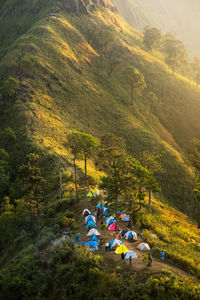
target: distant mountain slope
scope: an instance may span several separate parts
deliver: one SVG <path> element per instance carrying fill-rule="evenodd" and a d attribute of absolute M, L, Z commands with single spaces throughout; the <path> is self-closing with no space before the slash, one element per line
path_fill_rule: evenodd
<path fill-rule="evenodd" d="M 116 7 L 117 7 L 118 11 L 123 18 L 132 26 L 142 31 L 145 25 L 146 26 L 148 24 L 152 24 L 153 21 L 151 19 L 145 11 L 140 4 L 138 4 L 132 0 L 111 0 Z"/>
<path fill-rule="evenodd" d="M 141 30 L 141 24 L 147 25 L 149 24 L 160 28 L 166 32 L 171 32 L 178 38 L 182 40 L 190 51 L 194 56 L 200 56 L 200 42 L 199 38 L 200 18 L 200 5 L 199 1 L 195 0 L 175 0 L 177 1 L 169 0 L 168 1 L 162 0 L 111 0 L 117 7 L 121 16 L 131 25 Z M 134 17 L 137 15 L 137 18 Z"/>
<path fill-rule="evenodd" d="M 1 115 L 0 124 L 2 128 L 10 126 L 17 132 L 18 136 L 32 137 L 34 143 L 53 152 L 68 155 L 65 146 L 67 133 L 73 129 L 86 131 L 100 137 L 106 133 L 111 132 L 126 139 L 129 151 L 137 157 L 145 150 L 161 154 L 161 160 L 165 171 L 158 179 L 162 187 L 162 193 L 170 202 L 188 212 L 193 213 L 191 192 L 193 181 L 191 169 L 185 164 L 183 154 L 185 146 L 194 137 L 200 138 L 200 90 L 198 86 L 177 74 L 173 76 L 165 63 L 147 53 L 141 49 L 142 38 L 139 32 L 129 26 L 116 14 L 115 9 L 108 1 L 100 0 L 91 1 L 87 0 L 74 0 L 44 1 L 27 1 L 23 3 L 16 1 L 6 1 L 1 11 L 0 28 L 5 28 L 1 35 L 0 87 L 3 88 L 5 81 L 11 76 L 19 81 L 19 89 L 15 100 L 5 96 L 1 99 L 0 111 Z M 136 67 L 144 76 L 147 86 L 142 97 L 135 98 L 133 107 L 130 103 L 130 88 L 126 75 L 126 70 L 130 65 Z M 117 64 L 110 75 L 110 66 L 113 58 L 118 59 Z M 109 43 L 111 35 L 114 41 Z M 22 10 L 26 2 L 25 11 Z M 9 37 L 7 41 L 6 31 Z"/>

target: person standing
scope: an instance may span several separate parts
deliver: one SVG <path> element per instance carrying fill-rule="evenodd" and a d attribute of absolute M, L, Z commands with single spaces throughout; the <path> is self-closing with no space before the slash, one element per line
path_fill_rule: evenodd
<path fill-rule="evenodd" d="M 105 248 L 106 252 L 109 251 L 109 247 L 110 249 L 108 241 L 105 245 Z"/>
<path fill-rule="evenodd" d="M 165 255 L 163 250 L 161 253 L 161 260 L 164 264 L 164 261 Z"/>
<path fill-rule="evenodd" d="M 121 259 L 124 260 L 125 256 L 124 252 L 122 252 L 121 255 Z"/>
<path fill-rule="evenodd" d="M 151 267 L 152 265 L 152 258 L 150 252 L 148 255 L 148 262 L 147 266 Z"/>

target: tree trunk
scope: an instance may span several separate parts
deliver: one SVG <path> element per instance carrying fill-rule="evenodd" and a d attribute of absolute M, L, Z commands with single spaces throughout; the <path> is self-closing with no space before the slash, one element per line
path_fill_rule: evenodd
<path fill-rule="evenodd" d="M 130 103 L 132 106 L 133 102 L 133 85 L 131 85 L 131 99 Z"/>
<path fill-rule="evenodd" d="M 40 239 L 40 214 L 39 205 L 37 201 L 37 207 L 36 205 L 37 210 L 36 221 L 37 219 L 37 224 L 36 239 L 36 255 L 38 259 L 40 256 L 40 251 L 39 247 Z"/>
<path fill-rule="evenodd" d="M 118 192 L 116 192 L 116 205 L 115 209 L 116 217 L 116 233 L 117 235 L 118 225 L 118 213 L 117 215 L 118 209 Z"/>
<path fill-rule="evenodd" d="M 12 249 L 13 246 L 13 233 L 11 231 L 10 238 L 10 245 Z"/>
<path fill-rule="evenodd" d="M 133 229 L 133 222 L 134 214 L 131 214 L 130 219 L 130 227 L 132 231 Z"/>
<path fill-rule="evenodd" d="M 151 205 L 151 190 L 148 191 L 149 197 L 149 204 L 148 208 L 150 211 Z"/>
<path fill-rule="evenodd" d="M 62 199 L 63 193 L 62 178 L 62 174 L 61 165 L 59 161 L 59 186 L 60 200 Z"/>
<path fill-rule="evenodd" d="M 74 167 L 75 181 L 75 188 L 76 198 L 77 204 L 79 201 L 78 191 L 77 184 L 77 172 L 76 163 L 76 159 L 74 155 Z"/>
<path fill-rule="evenodd" d="M 87 157 L 85 155 L 85 180 L 87 176 Z"/>

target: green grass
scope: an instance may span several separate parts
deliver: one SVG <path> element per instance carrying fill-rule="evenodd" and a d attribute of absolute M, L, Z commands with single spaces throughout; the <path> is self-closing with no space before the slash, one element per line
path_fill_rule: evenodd
<path fill-rule="evenodd" d="M 142 37 L 140 33 L 129 26 L 117 15 L 106 8 L 102 8 L 88 15 L 77 16 L 67 13 L 65 9 L 61 9 L 57 17 L 46 17 L 56 9 L 53 2 L 35 1 L 30 7 L 27 2 L 21 6 L 11 1 L 6 1 L 1 7 L 5 14 L 0 17 L 0 25 L 4 32 L 9 32 L 9 39 L 5 36 L 1 36 L 2 41 L 1 46 L 0 78 L 2 82 L 10 75 L 18 78 L 21 71 L 22 89 L 15 104 L 5 99 L 1 111 L 3 118 L 1 126 L 11 126 L 20 135 L 22 131 L 28 136 L 32 136 L 35 144 L 43 149 L 48 149 L 57 154 L 61 154 L 67 157 L 68 153 L 65 148 L 66 136 L 70 130 L 82 130 L 99 137 L 108 132 L 121 136 L 125 138 L 130 152 L 137 157 L 144 150 L 154 151 L 162 154 L 162 161 L 165 171 L 159 178 L 162 188 L 163 195 L 173 204 L 191 214 L 194 212 L 187 208 L 188 197 L 192 189 L 192 183 L 191 170 L 184 163 L 183 155 L 184 149 L 192 137 L 199 137 L 200 93 L 199 87 L 179 74 L 173 76 L 160 56 L 155 53 L 155 57 L 142 49 Z M 119 56 L 121 63 L 110 78 L 107 73 L 107 63 L 101 61 L 101 56 L 106 53 L 99 45 L 98 37 L 101 31 L 106 29 L 111 25 L 117 37 L 117 45 L 121 51 L 115 54 Z M 133 107 L 129 106 L 130 90 L 125 74 L 128 65 L 133 65 L 143 73 L 147 86 L 143 96 L 135 100 Z M 37 15 L 32 14 L 32 9 L 39 4 L 40 11 Z M 18 6 L 14 17 L 9 15 L 9 11 Z M 28 8 L 21 17 L 20 9 L 24 5 Z M 14 24 L 19 25 L 20 30 L 16 30 Z"/>
<path fill-rule="evenodd" d="M 162 203 L 154 198 L 152 208 L 150 213 L 146 208 L 144 213 L 140 217 L 138 221 L 138 225 L 149 230 L 144 234 L 147 241 L 150 245 L 154 254 L 158 257 L 160 257 L 161 250 L 165 252 L 166 261 L 171 264 L 176 265 L 187 272 L 199 278 L 200 278 L 200 231 L 197 227 L 187 216 L 166 204 Z M 150 234 L 151 232 L 157 236 L 157 239 L 152 238 Z"/>

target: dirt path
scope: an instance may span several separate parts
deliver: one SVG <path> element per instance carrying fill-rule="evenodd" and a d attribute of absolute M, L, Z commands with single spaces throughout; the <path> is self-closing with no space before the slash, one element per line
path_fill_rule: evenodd
<path fill-rule="evenodd" d="M 172 272 L 178 275 L 185 277 L 192 277 L 182 270 L 170 264 L 161 262 L 158 258 L 153 257 L 152 266 L 147 268 L 147 263 L 143 261 L 143 257 L 144 251 L 139 251 L 137 248 L 138 244 L 144 240 L 138 237 L 138 241 L 131 243 L 129 241 L 120 238 L 125 246 L 130 250 L 132 250 L 137 253 L 138 258 L 132 260 L 131 264 L 130 266 L 129 260 L 122 260 L 121 255 L 117 255 L 114 251 L 110 251 L 106 252 L 105 249 L 105 243 L 108 242 L 115 237 L 115 232 L 105 229 L 101 230 L 100 226 L 101 222 L 97 220 L 98 230 L 101 234 L 100 239 L 101 241 L 99 249 L 97 253 L 102 255 L 106 261 L 112 260 L 117 265 L 128 268 L 134 272 L 149 270 L 153 273 L 157 273 L 164 269 L 170 270 Z M 89 241 L 91 239 L 87 235 L 87 231 L 85 227 L 85 219 L 82 215 L 83 208 L 86 208 L 90 210 L 92 214 L 94 214 L 95 208 L 91 202 L 86 200 L 80 203 L 80 209 L 77 215 L 77 219 L 81 218 L 79 229 L 81 235 L 81 239 L 85 241 Z M 120 222 L 120 226 L 122 229 L 126 227 L 126 222 Z"/>

